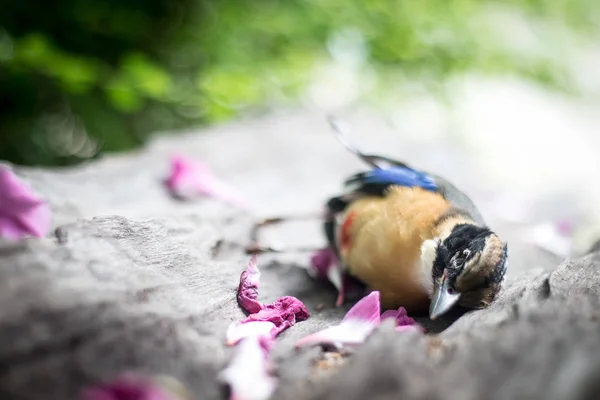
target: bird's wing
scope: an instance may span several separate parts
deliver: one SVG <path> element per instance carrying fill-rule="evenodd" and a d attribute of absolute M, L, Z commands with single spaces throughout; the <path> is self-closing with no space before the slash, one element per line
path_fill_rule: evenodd
<path fill-rule="evenodd" d="M 377 196 L 383 196 L 390 186 L 418 187 L 438 193 L 454 207 L 468 213 L 477 224 L 484 225 L 484 220 L 476 206 L 469 197 L 444 178 L 434 174 L 412 168 L 405 163 L 390 158 L 374 155 L 363 155 L 380 167 L 353 175 L 345 181 L 346 193 L 346 198 L 351 199 L 366 195 Z"/>
<path fill-rule="evenodd" d="M 361 194 L 379 196 L 383 196 L 388 188 L 391 186 L 420 187 L 426 190 L 436 191 L 437 185 L 433 177 L 426 173 L 421 172 L 405 166 L 391 166 L 387 168 L 377 168 L 356 174 L 347 179 L 344 184 L 346 191 Z"/>

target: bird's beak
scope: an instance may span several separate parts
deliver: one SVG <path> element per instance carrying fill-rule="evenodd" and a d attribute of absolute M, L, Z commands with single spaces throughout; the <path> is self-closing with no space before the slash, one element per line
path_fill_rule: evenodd
<path fill-rule="evenodd" d="M 430 319 L 433 320 L 445 313 L 449 310 L 456 304 L 460 297 L 461 293 L 453 293 L 449 291 L 449 283 L 445 273 L 441 279 L 440 284 L 434 292 L 431 300 L 429 313 L 430 315 Z"/>

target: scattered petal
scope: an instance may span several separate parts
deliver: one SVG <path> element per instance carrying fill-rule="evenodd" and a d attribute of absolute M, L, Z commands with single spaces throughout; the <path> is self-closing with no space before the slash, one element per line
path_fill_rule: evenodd
<path fill-rule="evenodd" d="M 338 291 L 338 296 L 336 300 L 336 305 L 340 307 L 343 303 L 345 298 L 345 280 L 344 274 L 334 250 L 329 247 L 326 247 L 315 252 L 311 257 L 311 262 L 310 267 L 308 270 L 310 275 L 318 279 L 328 279 Z"/>
<path fill-rule="evenodd" d="M 417 331 L 423 332 L 425 331 L 413 318 L 409 317 L 405 308 L 401 307 L 397 310 L 388 310 L 384 312 L 381 316 L 381 321 L 388 319 L 394 319 L 396 326 L 396 332 Z"/>
<path fill-rule="evenodd" d="M 20 239 L 28 236 L 43 237 L 48 233 L 51 225 L 51 211 L 49 206 L 23 182 L 15 175 L 13 171 L 6 166 L 0 166 L 0 237 L 3 237 L 14 240 Z"/>
<path fill-rule="evenodd" d="M 257 266 L 257 256 L 254 255 L 246 269 L 241 273 L 237 296 L 239 305 L 250 314 L 239 323 L 234 323 L 229 326 L 226 337 L 227 345 L 237 345 L 235 355 L 229 365 L 220 374 L 220 380 L 229 385 L 231 392 L 230 400 L 265 400 L 269 398 L 275 389 L 278 380 L 271 375 L 271 366 L 268 360 L 271 351 L 274 345 L 276 336 L 299 321 L 306 320 L 309 316 L 308 311 L 302 302 L 293 296 L 284 296 L 273 303 L 265 305 L 258 301 L 258 289 L 260 281 L 260 272 Z"/>
<path fill-rule="evenodd" d="M 359 301 L 348 311 L 343 320 L 355 319 L 367 321 L 372 323 L 379 324 L 380 320 L 380 293 L 377 291 L 372 291 L 371 293 L 364 297 Z"/>
<path fill-rule="evenodd" d="M 131 373 L 127 373 L 117 377 L 114 381 L 101 385 L 84 389 L 81 396 L 81 400 L 182 400 L 191 398 L 188 392 L 181 383 L 174 379 L 169 377 L 164 377 L 150 378 Z"/>
<path fill-rule="evenodd" d="M 556 230 L 558 234 L 564 236 L 571 236 L 574 230 L 574 222 L 571 220 L 564 219 L 562 220 L 557 221 L 556 226 Z"/>
<path fill-rule="evenodd" d="M 389 318 L 393 318 L 396 322 L 396 326 L 406 326 L 415 325 L 416 321 L 412 318 L 408 316 L 406 309 L 403 307 L 401 307 L 397 310 L 388 310 L 384 312 L 381 316 L 381 321 Z"/>
<path fill-rule="evenodd" d="M 378 291 L 373 291 L 355 304 L 347 313 L 340 324 L 331 327 L 303 338 L 296 343 L 296 347 L 317 344 L 326 344 L 341 347 L 345 345 L 353 345 L 362 343 L 367 337 L 380 323 L 380 295 Z"/>
<path fill-rule="evenodd" d="M 284 296 L 273 303 L 268 305 L 264 305 L 262 310 L 248 316 L 242 323 L 248 323 L 256 321 L 267 321 L 273 323 L 276 327 L 275 336 L 296 323 L 305 320 L 309 317 L 309 313 L 304 304 L 296 298 L 291 296 Z"/>
<path fill-rule="evenodd" d="M 570 254 L 572 246 L 572 240 L 571 238 L 560 233 L 558 227 L 554 224 L 549 222 L 545 222 L 526 229 L 521 233 L 523 240 L 560 257 L 566 257 Z"/>
<path fill-rule="evenodd" d="M 328 274 L 329 270 L 334 264 L 338 262 L 337 258 L 334 251 L 329 247 L 327 247 L 316 251 L 311 257 L 311 266 L 309 270 L 311 275 L 317 278 L 326 278 Z"/>
<path fill-rule="evenodd" d="M 380 293 L 377 291 L 373 291 L 358 302 L 350 309 L 339 324 L 305 337 L 296 342 L 296 347 L 319 344 L 322 345 L 331 345 L 339 348 L 344 346 L 361 344 L 384 319 L 394 319 L 397 332 L 415 331 L 424 332 L 423 328 L 415 322 L 415 320 L 408 316 L 405 308 L 401 307 L 397 310 L 389 310 L 380 315 Z"/>
<path fill-rule="evenodd" d="M 303 303 L 297 298 L 290 296 L 286 296 L 282 297 L 273 303 L 265 305 L 258 301 L 258 288 L 260 280 L 260 272 L 257 266 L 257 256 L 254 254 L 246 270 L 241 273 L 237 296 L 238 302 L 243 309 L 250 313 L 247 318 L 240 322 L 243 324 L 260 321 L 269 322 L 275 326 L 275 330 L 273 333 L 273 338 L 286 329 L 292 326 L 297 322 L 305 320 L 309 317 L 309 312 Z"/>
<path fill-rule="evenodd" d="M 413 318 L 409 317 L 405 308 L 401 307 L 397 310 L 398 314 L 396 318 L 396 325 L 400 327 L 401 326 L 411 326 L 416 324 L 416 322 Z"/>
<path fill-rule="evenodd" d="M 193 161 L 180 155 L 171 158 L 171 169 L 169 177 L 165 181 L 165 185 L 172 195 L 181 198 L 189 198 L 199 196 L 206 196 L 215 198 L 238 207 L 245 208 L 247 207 L 240 194 L 231 187 L 216 177 L 212 172 L 207 164 L 197 161 Z"/>
<path fill-rule="evenodd" d="M 226 334 L 226 345 L 231 346 L 236 344 L 241 340 L 250 336 L 263 337 L 272 338 L 276 336 L 277 328 L 272 322 L 266 321 L 252 321 L 244 323 L 240 322 L 235 322 L 230 325 Z"/>
<path fill-rule="evenodd" d="M 237 298 L 240 305 L 247 313 L 258 313 L 264 306 L 258 300 L 258 288 L 260 280 L 260 272 L 257 267 L 257 256 L 253 255 L 247 269 L 243 271 L 240 277 L 240 285 L 239 283 Z"/>
<path fill-rule="evenodd" d="M 219 374 L 219 380 L 229 386 L 231 392 L 230 397 L 231 400 L 267 400 L 271 396 L 275 389 L 278 380 L 269 373 L 271 368 L 267 359 L 264 346 L 258 337 L 250 336 L 240 341 L 236 348 L 235 354 L 228 366 Z"/>
<path fill-rule="evenodd" d="M 383 312 L 380 317 L 381 321 L 388 319 L 393 319 L 395 320 L 398 315 L 398 311 L 396 310 L 388 310 L 384 312 Z"/>
<path fill-rule="evenodd" d="M 338 325 L 333 326 L 319 332 L 307 336 L 297 341 L 295 345 L 297 348 L 309 345 L 330 345 L 339 348 L 349 345 L 355 345 L 363 343 L 371 332 L 379 325 L 365 320 L 351 319 L 342 322 Z"/>

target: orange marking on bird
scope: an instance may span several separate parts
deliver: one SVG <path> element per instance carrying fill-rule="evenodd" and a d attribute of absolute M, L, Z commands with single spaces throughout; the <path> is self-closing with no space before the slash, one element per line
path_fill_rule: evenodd
<path fill-rule="evenodd" d="M 345 249 L 350 246 L 351 236 L 351 231 L 352 225 L 357 215 L 357 210 L 349 213 L 345 218 L 343 223 L 340 229 L 340 248 Z"/>

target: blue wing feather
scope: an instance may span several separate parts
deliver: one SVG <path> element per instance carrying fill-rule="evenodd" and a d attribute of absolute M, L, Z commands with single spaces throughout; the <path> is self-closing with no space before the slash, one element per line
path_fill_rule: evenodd
<path fill-rule="evenodd" d="M 410 187 L 420 187 L 427 190 L 436 191 L 437 185 L 433 177 L 425 173 L 406 167 L 392 167 L 384 169 L 374 169 L 364 174 L 363 181 L 366 184 L 394 185 Z"/>
<path fill-rule="evenodd" d="M 435 192 L 439 189 L 434 177 L 426 173 L 415 170 L 407 166 L 393 166 L 386 168 L 378 168 L 359 173 L 346 180 L 345 184 L 352 192 L 376 195 L 383 195 L 389 186 L 418 187 Z"/>

